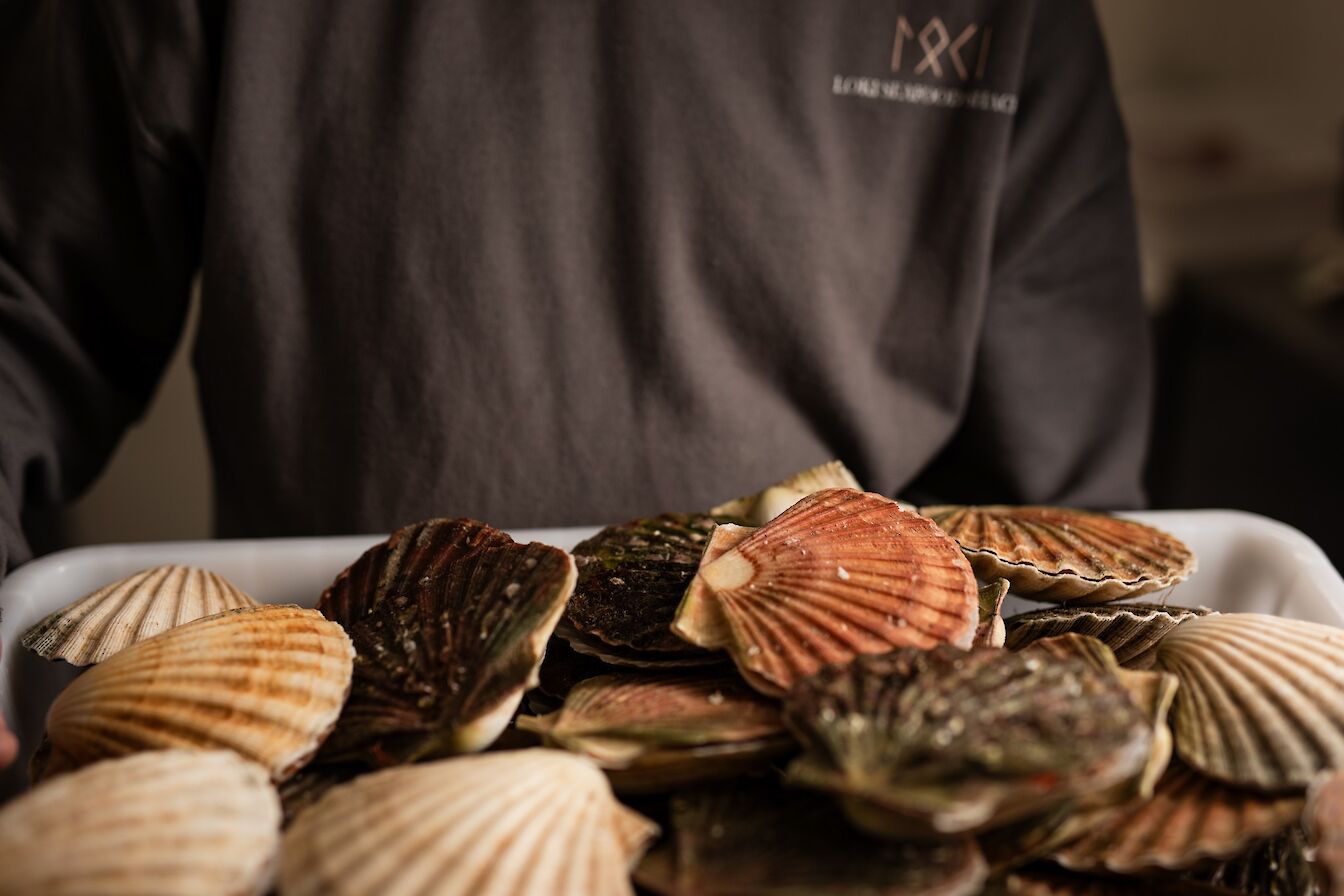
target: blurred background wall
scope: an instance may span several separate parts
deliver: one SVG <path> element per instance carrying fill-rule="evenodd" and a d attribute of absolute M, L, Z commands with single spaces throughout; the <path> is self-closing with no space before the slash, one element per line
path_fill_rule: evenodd
<path fill-rule="evenodd" d="M 1272 4 L 1239 0 L 1097 0 L 1122 106 L 1130 128 L 1146 283 L 1159 341 L 1159 395 L 1150 484 L 1155 506 L 1232 506 L 1273 514 L 1305 529 L 1344 565 L 1344 535 L 1327 500 L 1342 493 L 1336 425 L 1344 409 L 1344 308 L 1344 301 L 1311 301 L 1331 293 L 1328 255 L 1339 187 L 1344 126 L 1344 4 L 1341 0 L 1280 0 Z M 187 357 L 188 332 L 146 419 L 127 436 L 103 478 L 62 520 L 59 537 L 67 544 L 208 537 L 210 499 L 207 460 Z"/>

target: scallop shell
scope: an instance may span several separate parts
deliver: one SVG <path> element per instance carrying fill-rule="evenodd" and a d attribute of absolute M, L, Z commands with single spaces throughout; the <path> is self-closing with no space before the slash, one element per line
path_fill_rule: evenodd
<path fill-rule="evenodd" d="M 480 750 L 491 744 L 505 728 L 527 690 L 536 685 L 543 652 L 575 583 L 574 559 L 558 548 L 535 544 L 481 547 L 439 568 L 434 577 L 402 594 L 391 592 L 348 630 L 357 652 L 350 698 L 322 754 L 323 761 L 356 761 L 379 766 Z"/>
<path fill-rule="evenodd" d="M 559 631 L 582 652 L 594 654 L 611 664 L 653 667 L 670 664 L 692 665 L 718 662 L 722 658 L 680 639 L 669 629 L 679 602 L 698 567 L 712 531 L 721 520 L 705 514 L 665 514 L 605 528 L 573 549 L 580 575 Z"/>
<path fill-rule="evenodd" d="M 763 765 L 768 759 L 790 751 L 794 742 L 784 729 L 779 707 L 756 694 L 734 676 L 636 675 L 599 676 L 576 685 L 560 711 L 541 717 L 519 717 L 518 727 L 542 734 L 547 744 L 582 753 L 606 769 L 626 772 L 612 777 L 619 789 L 641 791 L 660 790 L 731 775 Z"/>
<path fill-rule="evenodd" d="M 1149 760 L 1142 775 L 1133 783 L 1130 790 L 1122 789 L 1106 796 L 1101 802 L 1107 804 L 1135 796 L 1146 799 L 1152 795 L 1155 786 L 1169 765 L 1173 749 L 1173 737 L 1167 720 L 1179 683 L 1175 676 L 1164 671 L 1122 669 L 1110 648 L 1096 638 L 1074 633 L 1036 640 L 1020 652 L 1022 656 L 1045 655 L 1061 658 L 1074 657 L 1080 659 L 1096 670 L 1114 677 L 1125 689 L 1135 706 L 1139 708 L 1151 726 L 1153 734 Z"/>
<path fill-rule="evenodd" d="M 1299 896 L 1319 896 L 1321 891 L 1314 864 L 1311 860 L 1305 834 L 1300 824 L 1291 824 L 1277 835 L 1254 846 L 1248 851 L 1210 867 L 1200 866 L 1183 873 L 1182 877 L 1189 886 L 1196 881 L 1221 888 L 1220 892 L 1263 896 L 1279 896 L 1284 893 Z"/>
<path fill-rule="evenodd" d="M 1136 891 L 1146 896 L 1238 896 L 1237 891 L 1186 880 L 1145 878 L 1141 882 L 1131 878 L 1092 876 L 1061 870 L 1044 864 L 1010 874 L 1005 880 L 1001 892 L 1010 896 L 1135 896 Z"/>
<path fill-rule="evenodd" d="M 1151 727 L 1117 680 L 1078 660 L 1023 655 L 992 648 L 975 648 L 969 654 L 945 645 L 926 651 L 908 647 L 885 655 L 859 657 L 846 667 L 832 666 L 798 683 L 786 702 L 785 721 L 803 743 L 805 753 L 787 769 L 791 781 L 841 794 L 853 822 L 868 831 L 885 836 L 943 836 L 990 829 L 1122 786 L 1140 775 L 1149 759 Z"/>
<path fill-rule="evenodd" d="M 1172 536 L 1147 525 L 1107 515 L 1063 508 L 1027 506 L 927 506 L 921 510 L 961 544 L 981 578 L 1008 578 L 1015 593 L 1036 600 L 1095 604 L 1161 590 L 1183 581 L 1196 570 L 1196 558 L 1186 545 Z"/>
<path fill-rule="evenodd" d="M 280 805 L 264 769 L 227 751 L 152 751 L 102 762 L 64 776 L 19 797 L 0 810 L 0 895 L 52 894 L 166 896 L 266 893 L 279 847 Z"/>
<path fill-rule="evenodd" d="M 1205 774 L 1235 784 L 1271 789 L 1304 788 L 1322 769 L 1344 766 L 1344 629 L 1268 615 L 1239 613 L 1210 615 L 1182 623 L 1157 646 L 1155 666 L 1176 675 L 1180 682 L 1172 713 L 1176 752 L 1188 763 Z"/>
<path fill-rule="evenodd" d="M 973 840 L 968 837 L 935 844 L 894 843 L 870 838 L 852 830 L 833 802 L 821 796 L 781 787 L 772 781 L 738 781 L 677 794 L 670 801 L 671 841 L 646 857 L 636 872 L 636 881 L 655 892 L 672 896 L 738 896 L 742 894 L 828 894 L 832 896 L 899 896 L 906 893 L 927 896 L 966 896 L 979 893 L 985 878 L 985 865 Z"/>
<path fill-rule="evenodd" d="M 973 646 L 1004 647 L 1006 638 L 1006 628 L 1002 613 L 1002 606 L 1009 591 L 1009 581 L 1001 578 L 979 589 L 978 595 L 979 609 L 979 621 L 973 641 Z"/>
<path fill-rule="evenodd" d="M 533 749 L 458 758 L 379 771 L 337 788 L 297 818 L 284 838 L 280 887 L 283 896 L 412 896 L 529 896 L 631 894 L 630 871 L 658 827 L 615 801 L 601 771 L 587 759 L 561 751 Z"/>
<path fill-rule="evenodd" d="M 824 489 L 837 488 L 862 490 L 858 480 L 840 460 L 833 460 L 799 472 L 755 494 L 741 497 L 717 506 L 710 511 L 712 515 L 738 518 L 752 526 L 761 526 L 778 516 L 802 498 Z"/>
<path fill-rule="evenodd" d="M 335 723 L 350 686 L 353 649 L 345 631 L 316 612 L 289 606 L 264 606 L 230 611 L 186 624 L 129 647 L 76 678 L 56 699 L 48 713 L 47 728 L 53 749 L 52 765 L 71 767 L 139 751 L 180 747 L 203 749 L 230 748 L 265 767 L 275 780 L 283 780 L 305 763 Z"/>
<path fill-rule="evenodd" d="M 396 531 L 385 541 L 369 549 L 352 565 L 340 573 L 333 583 L 320 597 L 316 608 L 324 615 L 348 628 L 362 618 L 389 594 L 405 595 L 418 585 L 437 577 L 463 557 L 483 547 L 514 545 L 513 539 L 501 530 L 475 520 L 464 518 L 439 518 L 408 525 Z"/>
<path fill-rule="evenodd" d="M 1038 639 L 1072 633 L 1094 637 L 1109 646 L 1120 664 L 1132 668 L 1146 668 L 1152 664 L 1154 648 L 1165 635 L 1184 621 L 1211 613 L 1207 607 L 1191 608 L 1145 603 L 1121 603 L 1095 606 L 1050 607 L 1014 616 L 1006 620 L 1007 631 L 1006 648 L 1017 650 Z"/>
<path fill-rule="evenodd" d="M 1321 875 L 1325 894 L 1344 894 L 1344 771 L 1325 772 L 1315 780 L 1309 790 L 1303 818 Z"/>
<path fill-rule="evenodd" d="M 255 600 L 222 577 L 207 570 L 187 566 L 167 565 L 150 568 L 105 586 L 51 614 L 25 632 L 22 639 L 23 645 L 46 659 L 63 660 L 77 666 L 95 665 L 128 646 L 185 623 L 232 609 L 258 605 Z"/>
<path fill-rule="evenodd" d="M 907 511 L 883 496 L 844 489 L 829 489 L 812 494 L 720 556 L 702 565 L 678 610 L 673 629 L 683 637 L 706 648 L 725 648 L 749 684 L 770 696 L 786 693 L 794 682 L 829 663 L 844 663 L 859 655 L 885 652 L 900 646 L 930 647 L 945 642 L 969 648 L 979 620 L 976 580 L 959 548 L 927 519 Z"/>
<path fill-rule="evenodd" d="M 1150 800 L 1136 800 L 1092 824 L 1085 834 L 1054 854 L 1056 861 L 1068 868 L 1130 874 L 1161 869 L 1174 870 L 1186 869 L 1208 859 L 1229 859 L 1242 853 L 1255 842 L 1272 837 L 1298 819 L 1304 801 L 1296 795 L 1271 795 L 1230 787 L 1199 774 L 1179 762 L 1168 769 Z"/>

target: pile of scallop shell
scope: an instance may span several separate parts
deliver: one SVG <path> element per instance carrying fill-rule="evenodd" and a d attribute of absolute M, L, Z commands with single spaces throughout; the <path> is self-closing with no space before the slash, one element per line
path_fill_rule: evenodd
<path fill-rule="evenodd" d="M 707 511 L 670 513 L 607 527 L 568 553 L 465 519 L 435 519 L 403 528 L 353 562 L 317 600 L 317 610 L 259 604 L 217 575 L 176 566 L 149 570 L 103 588 L 42 620 L 23 642 L 46 658 L 89 666 L 52 705 L 30 792 L 0 808 L 0 893 L 298 894 L 827 894 L 1344 893 L 1344 697 L 1344 630 L 1271 616 L 1216 612 L 1167 602 L 1196 567 L 1190 549 L 1168 534 L 1122 518 L 1050 507 L 911 507 L 863 490 L 835 461 Z M 1007 594 L 1050 603 L 1049 607 L 1004 619 Z M 1157 602 L 1118 602 L 1155 592 Z"/>

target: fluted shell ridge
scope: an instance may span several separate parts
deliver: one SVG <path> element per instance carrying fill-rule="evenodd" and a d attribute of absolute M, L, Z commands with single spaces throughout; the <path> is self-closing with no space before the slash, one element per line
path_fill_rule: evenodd
<path fill-rule="evenodd" d="M 277 781 L 288 777 L 311 756 L 336 721 L 350 686 L 353 649 L 345 631 L 316 612 L 279 604 L 230 611 L 186 624 L 129 647 L 77 677 L 53 702 L 46 721 L 54 756 L 64 768 L 145 750 L 174 748 L 231 749 L 265 767 Z"/>
<path fill-rule="evenodd" d="M 264 769 L 228 751 L 151 751 L 98 763 L 43 784 L 0 809 L 0 896 L 52 894 L 163 896 L 257 895 L 268 891 L 279 847 L 280 805 Z"/>
<path fill-rule="evenodd" d="M 945 505 L 920 508 L 963 546 L 977 574 L 986 579 L 1007 577 L 1015 593 L 1035 600 L 1101 603 L 1165 589 L 1186 579 L 1198 566 L 1193 552 L 1180 540 L 1151 526 L 1113 516 L 1065 508 L 1034 506 L 975 506 Z"/>
<path fill-rule="evenodd" d="M 1121 874 L 1189 868 L 1208 859 L 1228 859 L 1238 855 L 1253 843 L 1273 836 L 1298 819 L 1304 802 L 1298 794 L 1270 794 L 1231 787 L 1199 774 L 1180 762 L 1170 767 L 1157 786 L 1152 798 L 1135 800 L 1094 823 L 1083 836 L 1056 852 L 1055 860 L 1074 870 L 1108 871 Z"/>
<path fill-rule="evenodd" d="M 1206 615 L 1213 611 L 1204 607 L 1192 608 L 1161 604 L 1129 602 L 1088 606 L 1062 606 L 1048 607 L 1010 617 L 1006 621 L 1007 631 L 1006 648 L 1017 651 L 1037 639 L 1073 633 L 1097 638 L 1111 648 L 1118 662 L 1127 667 L 1145 668 L 1152 664 L 1154 648 L 1167 633 L 1186 620 Z"/>
<path fill-rule="evenodd" d="M 847 489 L 827 489 L 808 496 L 716 558 L 702 564 L 678 610 L 673 629 L 684 638 L 707 648 L 725 648 L 751 686 L 773 696 L 787 692 L 795 681 L 825 665 L 906 646 L 930 647 L 943 643 L 969 648 L 979 620 L 978 591 L 973 573 L 957 545 L 928 520 L 879 495 Z"/>
<path fill-rule="evenodd" d="M 22 644 L 46 659 L 63 660 L 79 667 L 99 663 L 127 646 L 193 620 L 237 608 L 258 605 L 254 599 L 220 575 L 201 568 L 177 565 L 164 565 L 147 569 L 109 584 L 52 613 L 24 633 Z"/>
<path fill-rule="evenodd" d="M 316 608 L 326 617 L 349 627 L 363 618 L 388 595 L 404 595 L 439 576 L 461 558 L 483 547 L 513 545 L 513 539 L 501 530 L 470 518 L 436 518 L 412 524 L 397 530 L 386 541 L 373 546 L 342 572 L 320 597 Z"/>
<path fill-rule="evenodd" d="M 832 460 L 796 473 L 754 494 L 741 497 L 713 507 L 711 514 L 738 518 L 752 526 L 762 526 L 803 498 L 822 489 L 836 488 L 861 489 L 859 482 L 851 471 L 839 460 Z"/>
<path fill-rule="evenodd" d="M 372 892 L 385 896 L 549 896 L 572 893 L 593 896 L 626 896 L 632 892 L 629 873 L 658 827 L 617 803 L 601 771 L 591 761 L 562 751 L 533 749 L 464 757 L 390 769 L 366 775 L 334 789 L 297 818 L 284 837 L 280 886 L 282 896 L 363 896 Z"/>
<path fill-rule="evenodd" d="M 1305 788 L 1322 769 L 1344 767 L 1344 629 L 1267 614 L 1215 614 L 1184 622 L 1164 637 L 1156 649 L 1156 667 L 1172 673 L 1180 680 L 1172 714 L 1176 751 L 1185 761 L 1203 773 L 1234 784 L 1268 789 Z"/>

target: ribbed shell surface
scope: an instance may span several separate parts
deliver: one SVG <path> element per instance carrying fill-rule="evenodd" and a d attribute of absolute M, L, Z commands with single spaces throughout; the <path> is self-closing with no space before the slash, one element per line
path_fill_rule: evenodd
<path fill-rule="evenodd" d="M 538 543 L 512 544 L 481 547 L 442 567 L 431 580 L 411 587 L 407 594 L 391 594 L 348 628 L 357 652 L 350 695 L 337 726 L 323 750 L 323 760 L 350 760 L 380 766 L 481 750 L 497 738 L 515 712 L 524 692 L 535 685 L 545 646 L 575 585 L 575 567 L 571 556 L 560 549 Z"/>
<path fill-rule="evenodd" d="M 107 585 L 44 618 L 23 634 L 23 645 L 43 657 L 82 666 L 98 663 L 133 643 L 137 643 L 176 626 L 231 609 L 257 605 L 256 601 L 223 577 L 202 568 L 166 564 L 148 569 Z"/>
<path fill-rule="evenodd" d="M 231 611 L 183 625 L 123 650 L 75 679 L 57 698 L 47 715 L 48 736 L 63 765 L 77 765 L 145 750 L 170 748 L 231 749 L 265 767 L 275 780 L 283 780 L 311 756 L 336 721 L 350 687 L 353 648 L 343 629 L 314 611 L 291 606 L 265 606 Z"/>
<path fill-rule="evenodd" d="M 99 763 L 52 780 L 0 809 L 0 896 L 239 896 L 264 893 L 269 887 L 279 846 L 280 805 L 264 769 L 227 751 L 151 751 Z"/>
<path fill-rule="evenodd" d="M 1118 603 L 1098 606 L 1049 607 L 1011 617 L 1006 620 L 1007 632 L 1006 647 L 1011 650 L 1019 650 L 1035 640 L 1072 633 L 1094 637 L 1106 644 L 1121 664 L 1133 668 L 1144 668 L 1152 664 L 1152 650 L 1166 634 L 1186 620 L 1209 614 L 1208 608 L 1190 608 L 1144 603 Z"/>
<path fill-rule="evenodd" d="M 628 674 L 601 676 L 580 683 L 572 690 L 560 711 L 531 724 L 553 743 L 590 755 L 601 764 L 620 767 L 648 750 L 743 742 L 786 734 L 779 706 L 755 693 L 735 676 L 673 675 L 643 676 Z"/>
<path fill-rule="evenodd" d="M 393 533 L 386 541 L 371 548 L 338 576 L 331 586 L 321 595 L 317 607 L 326 617 L 348 627 L 363 618 L 388 595 L 404 595 L 439 576 L 461 558 L 483 547 L 513 545 L 513 539 L 501 530 L 469 518 L 437 518 L 406 526 Z"/>
<path fill-rule="evenodd" d="M 1156 667 L 1174 673 L 1180 681 L 1172 713 L 1176 750 L 1183 760 L 1206 774 L 1234 784 L 1272 789 L 1304 787 L 1323 769 L 1344 767 L 1344 629 L 1269 615 L 1236 613 L 1211 615 L 1187 621 L 1168 634 L 1157 647 Z"/>
<path fill-rule="evenodd" d="M 1304 804 L 1300 796 L 1289 794 L 1268 794 L 1229 786 L 1206 777 L 1179 763 L 1169 768 L 1150 800 L 1137 800 L 1100 820 L 1082 837 L 1056 853 L 1055 859 L 1066 867 L 1078 870 L 1103 870 L 1124 874 L 1147 871 L 1184 869 L 1208 859 L 1227 859 L 1239 854 L 1256 841 L 1270 837 L 1297 820 Z"/>
<path fill-rule="evenodd" d="M 535 749 L 472 756 L 383 770 L 334 789 L 299 817 L 285 835 L 280 885 L 281 896 L 556 896 L 562 894 L 621 896 L 632 893 L 629 872 L 658 827 L 617 803 L 601 771 L 587 759 L 556 750 Z"/>
<path fill-rule="evenodd" d="M 928 519 L 903 509 L 888 497 L 846 489 L 829 489 L 810 495 L 715 559 L 702 565 L 679 609 L 673 630 L 704 647 L 724 647 L 752 686 L 770 695 L 786 693 L 795 681 L 826 665 L 907 645 L 927 648 L 944 643 L 969 648 L 979 620 L 977 581 L 959 547 Z"/>
<path fill-rule="evenodd" d="M 977 574 L 986 579 L 1002 577 L 1011 581 L 1014 593 L 1037 600 L 1101 603 L 1164 589 L 1184 580 L 1196 569 L 1196 557 L 1179 539 L 1150 526 L 1108 515 L 1063 508 L 1032 506 L 944 506 L 925 507 L 920 510 L 963 546 Z"/>

